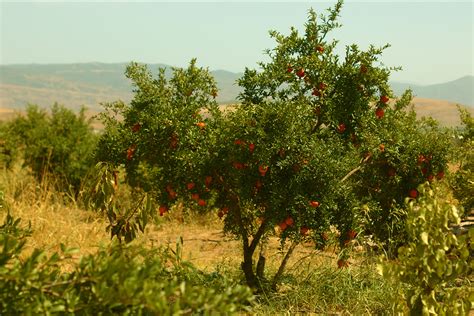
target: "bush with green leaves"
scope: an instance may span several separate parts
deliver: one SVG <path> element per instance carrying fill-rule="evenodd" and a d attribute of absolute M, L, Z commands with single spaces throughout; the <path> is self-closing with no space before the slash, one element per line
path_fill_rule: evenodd
<path fill-rule="evenodd" d="M 439 188 L 426 183 L 418 188 L 420 198 L 407 200 L 407 218 L 406 222 L 407 238 L 407 243 L 398 250 L 398 258 L 390 262 L 383 259 L 379 265 L 379 269 L 383 276 L 396 283 L 402 283 L 406 285 L 405 289 L 399 293 L 398 299 L 394 303 L 396 313 L 415 315 L 467 315 L 474 303 L 474 292 L 468 277 L 473 272 L 474 266 L 471 254 L 474 249 L 474 230 L 470 230 L 467 235 L 455 236 L 451 226 L 460 224 L 461 212 L 454 206 L 445 201 Z"/>
<path fill-rule="evenodd" d="M 25 116 L 19 116 L 12 121 L 8 123 L 9 137 L 5 139 L 6 143 L 20 147 L 25 166 L 30 167 L 37 179 L 43 181 L 48 175 L 56 183 L 58 188 L 64 191 L 78 192 L 82 179 L 93 164 L 93 158 L 92 153 L 95 148 L 96 137 L 91 128 L 90 120 L 86 118 L 84 107 L 77 115 L 71 110 L 54 103 L 50 110 L 51 114 L 35 105 L 28 105 Z"/>
<path fill-rule="evenodd" d="M 466 110 L 459 108 L 462 126 L 455 134 L 457 141 L 457 145 L 455 149 L 455 154 L 454 159 L 459 165 L 459 167 L 454 174 L 451 181 L 454 197 L 459 200 L 460 204 L 465 208 L 467 214 L 474 209 L 474 120 L 470 113 Z"/>
<path fill-rule="evenodd" d="M 18 159 L 19 153 L 18 143 L 20 142 L 17 135 L 12 131 L 12 125 L 7 122 L 0 122 L 0 164 L 2 168 L 10 169 Z"/>
<path fill-rule="evenodd" d="M 20 257 L 30 230 L 20 227 L 20 220 L 7 215 L 5 223 L 0 228 L 0 315 L 32 315 L 57 313 L 66 314 L 98 315 L 105 314 L 143 314 L 164 315 L 187 314 L 231 314 L 250 310 L 253 299 L 250 289 L 217 273 L 206 274 L 196 269 L 189 263 L 182 260 L 181 247 L 182 242 L 178 241 L 176 251 L 161 249 L 148 250 L 142 247 L 121 245 L 114 243 L 107 248 L 100 250 L 95 254 L 82 257 L 70 272 L 64 272 L 62 267 L 66 262 L 70 263 L 75 250 L 61 246 L 62 251 L 49 256 L 42 250 L 36 249 L 27 257 Z"/>
<path fill-rule="evenodd" d="M 135 96 L 129 105 L 119 102 L 109 104 L 109 115 L 104 115 L 105 131 L 98 146 L 97 159 L 103 161 L 90 192 L 98 197 L 89 200 L 108 215 L 112 235 L 132 240 L 137 229 L 144 230 L 148 216 L 165 215 L 176 201 L 202 212 L 215 211 L 224 221 L 224 230 L 242 240 L 243 259 L 242 268 L 248 284 L 257 287 L 269 280 L 275 285 L 295 247 L 303 240 L 312 240 L 318 248 L 327 244 L 326 233 L 333 224 L 340 232 L 339 243 L 343 247 L 368 225 L 367 229 L 384 241 L 386 229 L 377 230 L 372 227 L 400 225 L 400 220 L 386 215 L 396 211 L 401 200 L 433 173 L 445 170 L 445 143 L 435 138 L 437 128 L 418 123 L 413 114 L 403 112 L 410 101 L 410 93 L 405 94 L 393 107 L 389 105 L 391 94 L 388 83 L 391 68 L 384 67 L 378 59 L 386 47 L 361 50 L 355 45 L 348 46 L 343 58 L 334 53 L 338 41 L 326 39 L 329 32 L 339 26 L 337 20 L 342 4 L 340 0 L 325 16 L 318 16 L 311 10 L 302 36 L 295 28 L 286 36 L 274 31 L 269 33 L 277 42 L 276 48 L 267 51 L 269 62 L 260 64 L 260 71 L 247 69 L 238 83 L 243 90 L 239 97 L 241 104 L 221 110 L 214 99 L 217 93 L 215 82 L 206 69 L 198 68 L 194 59 L 187 69 L 173 69 L 171 78 L 166 80 L 163 68 L 156 79 L 144 65 L 131 64 L 125 73 L 135 85 Z M 272 279 L 265 275 L 265 255 L 262 251 L 256 263 L 255 257 L 268 237 L 279 234 L 282 244 L 289 240 L 291 245 L 276 274 Z M 122 165 L 126 170 L 128 183 L 143 190 L 148 195 L 131 210 L 117 209 L 114 194 L 117 183 L 116 172 Z M 397 176 L 387 182 L 387 167 L 395 168 Z M 375 210 L 368 217 L 361 211 L 365 203 Z M 381 149 L 381 142 L 386 143 L 386 151 Z M 401 230 L 389 230 L 393 234 L 399 234 Z"/>

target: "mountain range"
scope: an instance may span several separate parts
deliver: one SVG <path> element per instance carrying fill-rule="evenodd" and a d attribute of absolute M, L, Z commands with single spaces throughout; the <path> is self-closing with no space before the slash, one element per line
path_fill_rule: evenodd
<path fill-rule="evenodd" d="M 100 103 L 114 101 L 120 99 L 124 101 L 130 101 L 132 94 L 132 88 L 131 81 L 125 77 L 124 72 L 128 63 L 117 63 L 113 64 L 101 63 L 83 63 L 81 64 L 48 64 L 0 65 L 0 107 L 19 109 L 24 108 L 27 103 L 32 103 L 47 107 L 56 102 L 72 108 L 77 108 L 84 105 L 93 110 L 101 109 Z M 211 71 L 218 84 L 219 90 L 218 103 L 233 103 L 240 90 L 235 82 L 242 74 L 221 70 Z M 167 68 L 167 74 L 171 73 L 171 67 L 163 64 L 149 64 L 149 69 L 154 73 L 158 73 L 158 68 L 163 67 Z"/>
<path fill-rule="evenodd" d="M 126 102 L 132 98 L 132 89 L 131 82 L 125 77 L 124 73 L 127 63 L 81 63 L 79 64 L 35 64 L 13 65 L 0 65 L 0 108 L 23 109 L 27 103 L 37 104 L 44 107 L 48 107 L 55 102 L 66 105 L 71 108 L 79 108 L 82 104 L 94 111 L 102 110 L 100 103 L 114 101 L 120 99 Z M 443 100 L 453 104 L 459 103 L 469 107 L 474 107 L 474 76 L 467 76 L 445 83 L 424 86 L 398 82 L 390 82 L 396 95 L 400 95 L 406 88 L 411 88 L 415 96 L 424 100 L 429 99 Z M 219 90 L 218 103 L 234 103 L 240 90 L 235 81 L 243 74 L 222 70 L 210 71 L 217 82 Z M 171 67 L 163 64 L 149 64 L 149 68 L 153 73 L 157 72 L 159 67 L 166 67 L 169 75 Z"/>
<path fill-rule="evenodd" d="M 390 83 L 393 90 L 396 95 L 400 95 L 407 89 L 411 89 L 416 97 L 426 98 L 450 101 L 451 102 L 473 107 L 474 105 L 474 76 L 464 76 L 464 77 L 451 81 L 443 83 L 430 85 L 421 85 L 396 82 L 392 82 Z"/>

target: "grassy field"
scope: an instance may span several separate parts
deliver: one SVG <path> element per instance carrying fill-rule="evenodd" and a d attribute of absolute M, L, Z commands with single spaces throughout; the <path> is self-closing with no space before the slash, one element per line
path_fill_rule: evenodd
<path fill-rule="evenodd" d="M 312 244 L 308 243 L 297 247 L 277 291 L 259 295 L 252 309 L 252 314 L 261 315 L 293 314 L 362 315 L 390 313 L 390 300 L 395 292 L 394 287 L 381 278 L 375 271 L 375 259 L 355 244 L 355 250 L 350 260 L 351 264 L 348 269 L 338 269 L 336 249 L 316 250 Z M 94 254 L 99 248 L 110 244 L 110 238 L 106 230 L 106 221 L 99 214 L 81 209 L 74 200 L 56 192 L 48 186 L 48 181 L 41 185 L 37 183 L 27 170 L 16 166 L 13 171 L 1 171 L 0 188 L 5 192 L 5 200 L 12 214 L 16 217 L 21 217 L 23 222 L 31 222 L 32 234 L 22 255 L 27 256 L 36 248 L 45 249 L 48 254 L 59 251 L 61 243 L 78 248 L 79 252 L 62 267 L 66 271 L 71 270 L 83 255 Z M 217 215 L 209 216 L 198 215 L 181 207 L 176 207 L 169 214 L 147 227 L 146 232 L 132 242 L 152 248 L 162 247 L 174 249 L 178 239 L 182 238 L 183 258 L 205 273 L 218 272 L 243 284 L 243 276 L 240 270 L 240 243 L 231 237 L 223 235 L 221 222 Z M 280 245 L 276 236 L 269 240 L 267 252 L 269 272 L 274 273 L 285 251 Z M 7 213 L 3 211 L 0 215 L 2 222 Z"/>

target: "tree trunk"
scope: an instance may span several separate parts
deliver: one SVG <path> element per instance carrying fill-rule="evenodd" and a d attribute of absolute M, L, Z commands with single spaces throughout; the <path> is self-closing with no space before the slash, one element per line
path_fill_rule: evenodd
<path fill-rule="evenodd" d="M 273 279 L 272 286 L 272 288 L 276 290 L 276 286 L 281 276 L 282 275 L 288 261 L 294 250 L 298 244 L 296 241 L 293 241 L 288 250 L 285 256 L 282 261 L 278 270 Z"/>
<path fill-rule="evenodd" d="M 264 278 L 264 273 L 266 261 L 266 257 L 265 251 L 266 249 L 265 244 L 262 244 L 260 250 L 259 259 L 257 263 L 256 274 L 258 279 L 263 280 Z"/>
<path fill-rule="evenodd" d="M 233 209 L 239 229 L 242 241 L 244 261 L 240 264 L 245 276 L 246 282 L 250 287 L 255 289 L 260 290 L 261 287 L 259 282 L 258 277 L 254 271 L 253 259 L 253 255 L 265 231 L 266 225 L 265 221 L 261 224 L 251 241 L 249 239 L 251 235 L 246 228 L 242 218 L 242 210 L 241 210 L 238 196 L 231 195 L 231 198 L 234 202 Z M 263 276 L 263 270 L 262 273 Z"/>
<path fill-rule="evenodd" d="M 258 286 L 257 278 L 254 272 L 253 267 L 253 251 L 251 251 L 247 244 L 247 247 L 244 242 L 244 260 L 241 265 L 242 269 L 244 273 L 247 285 L 252 288 L 257 288 Z"/>

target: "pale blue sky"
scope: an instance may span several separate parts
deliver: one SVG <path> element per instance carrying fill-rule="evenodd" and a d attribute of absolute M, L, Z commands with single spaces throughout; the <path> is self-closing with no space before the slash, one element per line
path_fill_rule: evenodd
<path fill-rule="evenodd" d="M 290 25 L 302 29 L 306 19 L 308 9 L 312 7 L 321 12 L 336 2 L 271 2 L 227 1 L 205 2 L 157 2 L 105 1 L 99 2 L 73 1 L 0 1 L 0 64 L 100 62 L 127 62 L 131 60 L 150 63 L 162 63 L 178 66 L 185 66 L 191 58 L 197 57 L 199 65 L 215 69 L 224 69 L 240 73 L 245 66 L 255 67 L 257 62 L 265 59 L 263 49 L 275 47 L 268 35 L 268 30 L 275 29 L 287 35 Z M 341 45 L 356 43 L 365 48 L 371 43 L 380 46 L 388 42 L 392 45 L 381 58 L 387 66 L 403 66 L 403 71 L 393 74 L 392 80 L 429 84 L 453 80 L 466 75 L 473 75 L 473 20 L 473 1 L 456 2 L 426 1 L 345 1 L 340 21 L 344 26 L 333 35 L 341 41 Z"/>

